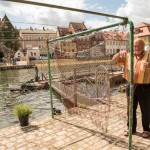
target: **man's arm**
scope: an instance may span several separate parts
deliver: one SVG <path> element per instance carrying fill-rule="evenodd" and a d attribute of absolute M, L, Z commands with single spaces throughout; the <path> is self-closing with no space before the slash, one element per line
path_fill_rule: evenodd
<path fill-rule="evenodd" d="M 117 62 L 119 60 L 120 56 L 120 52 L 119 52 L 115 54 L 112 59 L 113 62 Z"/>
<path fill-rule="evenodd" d="M 113 56 L 112 61 L 116 63 L 116 65 L 120 65 L 124 64 L 125 60 L 125 58 L 127 55 L 127 51 L 125 50 L 123 50 L 119 52 Z"/>

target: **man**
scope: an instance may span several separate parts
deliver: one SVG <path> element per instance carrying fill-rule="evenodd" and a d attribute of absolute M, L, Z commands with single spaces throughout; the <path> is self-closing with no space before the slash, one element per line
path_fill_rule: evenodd
<path fill-rule="evenodd" d="M 136 112 L 138 104 L 139 103 L 141 111 L 142 117 L 142 122 L 143 130 L 142 137 L 144 138 L 148 138 L 150 135 L 150 54 L 148 51 L 144 51 L 144 47 L 145 45 L 143 40 L 139 38 L 134 41 L 134 85 L 133 110 L 133 121 L 132 132 L 133 134 L 136 133 L 137 120 L 136 116 Z M 126 50 L 122 50 L 113 56 L 112 60 L 117 64 L 115 65 L 124 65 L 124 77 L 129 83 L 130 79 L 130 59 L 129 54 Z M 127 91 L 126 91 L 128 102 L 128 106 L 129 104 L 129 86 L 127 86 Z M 127 109 L 127 114 L 129 111 L 129 105 Z"/>

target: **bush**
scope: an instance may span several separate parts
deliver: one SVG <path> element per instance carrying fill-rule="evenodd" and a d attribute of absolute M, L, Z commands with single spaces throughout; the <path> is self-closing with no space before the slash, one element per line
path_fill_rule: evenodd
<path fill-rule="evenodd" d="M 16 105 L 13 109 L 13 111 L 14 115 L 18 117 L 18 118 L 32 114 L 33 111 L 31 107 L 25 104 L 18 104 L 20 105 Z"/>
<path fill-rule="evenodd" d="M 83 104 L 80 105 L 80 108 L 86 109 L 87 107 L 87 105 L 83 103 Z"/>

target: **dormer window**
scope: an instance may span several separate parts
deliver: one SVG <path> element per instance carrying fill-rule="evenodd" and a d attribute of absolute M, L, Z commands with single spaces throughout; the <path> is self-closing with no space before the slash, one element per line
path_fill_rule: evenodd
<path fill-rule="evenodd" d="M 138 34 L 143 32 L 143 30 L 137 29 L 135 30 L 135 34 Z"/>

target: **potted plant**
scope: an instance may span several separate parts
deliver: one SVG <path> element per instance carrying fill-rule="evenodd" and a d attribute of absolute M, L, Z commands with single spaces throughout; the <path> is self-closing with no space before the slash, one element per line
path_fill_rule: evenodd
<path fill-rule="evenodd" d="M 28 126 L 29 124 L 29 115 L 32 114 L 33 110 L 32 109 L 29 105 L 25 104 L 20 104 L 16 105 L 13 109 L 13 111 L 14 115 L 18 117 L 20 122 L 20 125 L 23 126 Z"/>

